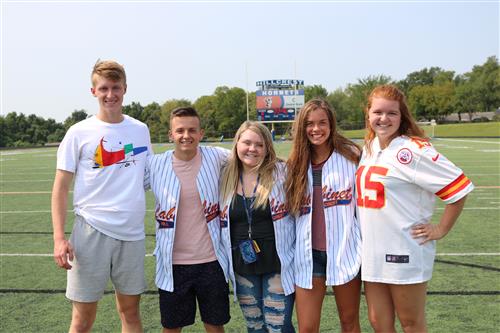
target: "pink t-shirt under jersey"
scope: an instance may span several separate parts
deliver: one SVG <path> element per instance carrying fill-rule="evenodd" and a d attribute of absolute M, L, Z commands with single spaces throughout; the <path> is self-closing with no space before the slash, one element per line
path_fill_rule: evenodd
<path fill-rule="evenodd" d="M 180 195 L 177 213 L 175 236 L 173 250 L 173 264 L 197 264 L 215 261 L 216 257 L 208 228 L 196 183 L 196 179 L 201 166 L 201 153 L 198 151 L 197 155 L 190 161 L 179 160 L 173 154 L 173 168 L 176 175 L 180 182 Z"/>

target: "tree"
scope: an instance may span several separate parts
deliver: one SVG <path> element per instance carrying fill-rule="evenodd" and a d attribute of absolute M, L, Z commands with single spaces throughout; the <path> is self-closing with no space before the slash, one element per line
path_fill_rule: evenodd
<path fill-rule="evenodd" d="M 488 58 L 484 64 L 479 66 L 474 66 L 471 72 L 468 72 L 462 75 L 457 76 L 456 80 L 457 84 L 456 91 L 456 99 L 455 108 L 458 113 L 467 113 L 470 121 L 475 112 L 494 111 L 500 104 L 500 70 L 497 57 L 493 56 Z"/>
<path fill-rule="evenodd" d="M 71 115 L 67 118 L 65 119 L 64 124 L 64 128 L 67 130 L 74 124 L 78 122 L 87 118 L 88 116 L 87 112 L 86 111 L 82 109 L 83 110 L 77 110 L 73 111 Z"/>
<path fill-rule="evenodd" d="M 122 113 L 134 118 L 142 122 L 145 122 L 143 111 L 144 109 L 140 103 L 136 102 L 133 102 L 129 105 L 125 105 L 122 109 Z"/>
<path fill-rule="evenodd" d="M 198 112 L 202 121 L 202 126 L 205 132 L 205 136 L 210 137 L 216 137 L 217 135 L 218 124 L 215 115 L 216 111 L 215 102 L 215 96 L 211 95 L 202 96 L 197 99 L 194 103 L 194 107 Z"/>
<path fill-rule="evenodd" d="M 3 147 L 29 146 L 34 145 L 43 145 L 49 141 L 49 139 L 59 139 L 53 141 L 60 141 L 64 135 L 65 131 L 63 125 L 50 118 L 46 120 L 43 118 L 32 114 L 27 117 L 22 113 L 18 115 L 16 112 L 11 112 L 4 117 L 0 117 L 1 132 L 0 139 L 0 146 Z"/>
<path fill-rule="evenodd" d="M 407 97 L 413 87 L 418 86 L 433 85 L 437 77 L 443 78 L 447 77 L 451 80 L 455 72 L 445 71 L 439 67 L 432 67 L 428 68 L 425 68 L 419 71 L 411 72 L 413 73 L 408 74 L 406 78 L 396 83 Z"/>
<path fill-rule="evenodd" d="M 246 120 L 246 93 L 243 89 L 236 87 L 230 88 L 226 86 L 220 86 L 222 87 L 217 87 L 214 93 L 214 107 L 216 111 L 214 114 L 217 124 L 217 136 L 223 135 L 232 137 L 242 122 Z"/>
<path fill-rule="evenodd" d="M 154 102 L 145 106 L 142 113 L 143 122 L 147 124 L 150 132 L 151 141 L 161 143 L 159 142 L 164 142 L 168 141 L 168 128 L 162 126 L 160 119 L 161 107 L 158 103 Z"/>
<path fill-rule="evenodd" d="M 325 99 L 328 95 L 328 92 L 323 86 L 319 85 L 314 85 L 310 86 L 306 86 L 304 89 L 304 96 L 305 102 L 309 101 L 310 99 L 317 98 L 321 98 Z"/>
<path fill-rule="evenodd" d="M 417 119 L 423 119 L 432 120 L 430 119 L 443 120 L 448 115 L 452 113 L 456 104 L 455 89 L 454 81 L 449 81 L 438 84 L 416 86 L 412 88 L 408 97 L 408 102 L 410 110 L 414 113 Z"/>
<path fill-rule="evenodd" d="M 167 134 L 170 127 L 170 113 L 175 109 L 181 107 L 188 107 L 192 106 L 191 102 L 189 100 L 185 99 L 170 99 L 172 100 L 168 100 L 161 106 L 160 115 L 160 121 L 161 127 L 160 131 L 163 131 L 164 128 Z"/>
<path fill-rule="evenodd" d="M 337 122 L 340 128 L 345 129 L 351 129 L 351 123 L 349 120 L 349 112 L 346 106 L 347 101 L 349 97 L 344 91 L 343 89 L 339 88 L 327 95 L 327 100 L 334 110 L 336 115 Z"/>
<path fill-rule="evenodd" d="M 346 124 L 349 123 L 354 128 L 362 128 L 364 125 L 364 109 L 367 103 L 367 99 L 369 94 L 376 86 L 390 83 L 392 79 L 388 76 L 382 75 L 376 76 L 369 76 L 363 79 L 358 79 L 357 84 L 349 84 L 345 90 L 347 98 L 344 104 L 346 109 L 344 109 L 346 120 Z"/>
<path fill-rule="evenodd" d="M 19 115 L 15 112 L 10 112 L 5 116 L 2 130 L 4 137 L 1 141 L 4 142 L 6 147 L 21 146 L 29 144 L 29 136 L 27 132 L 29 125 L 25 116 L 22 112 Z"/>

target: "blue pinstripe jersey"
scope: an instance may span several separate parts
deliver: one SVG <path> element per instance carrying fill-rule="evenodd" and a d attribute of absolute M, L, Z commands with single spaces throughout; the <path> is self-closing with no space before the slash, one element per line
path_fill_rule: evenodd
<path fill-rule="evenodd" d="M 172 256 L 175 232 L 178 201 L 180 194 L 180 183 L 174 172 L 172 165 L 173 151 L 168 151 L 164 153 L 151 156 L 148 160 L 148 167 L 145 186 L 150 187 L 155 197 L 156 243 L 154 254 L 156 258 L 156 273 L 155 282 L 158 288 L 167 291 L 173 291 Z M 227 260 L 221 246 L 218 197 L 219 193 L 219 179 L 221 170 L 227 159 L 229 151 L 225 149 L 217 147 L 199 146 L 202 157 L 201 166 L 196 181 L 209 232 L 217 259 L 224 271 L 225 276 L 228 281 L 226 266 Z"/>
<path fill-rule="evenodd" d="M 288 295 L 294 292 L 294 265 L 295 243 L 295 225 L 293 217 L 289 213 L 285 206 L 285 192 L 283 187 L 286 175 L 285 164 L 281 161 L 277 166 L 274 176 L 274 182 L 269 198 L 271 213 L 275 235 L 275 241 L 277 253 L 281 264 L 281 281 L 285 294 Z M 232 196 L 225 203 L 221 202 L 220 219 L 222 238 L 222 242 L 226 256 L 226 269 L 229 273 L 236 296 L 236 289 L 235 276 L 232 262 L 229 209 L 232 200 Z"/>
<path fill-rule="evenodd" d="M 350 281 L 358 274 L 361 263 L 361 245 L 360 226 L 355 215 L 355 197 L 354 199 L 356 165 L 334 151 L 322 167 L 322 192 L 326 229 L 327 264 L 326 273 L 326 285 L 341 285 Z M 295 282 L 297 286 L 308 289 L 312 288 L 313 261 L 312 256 L 312 203 L 313 181 L 311 164 L 308 171 L 308 192 L 296 220 Z"/>

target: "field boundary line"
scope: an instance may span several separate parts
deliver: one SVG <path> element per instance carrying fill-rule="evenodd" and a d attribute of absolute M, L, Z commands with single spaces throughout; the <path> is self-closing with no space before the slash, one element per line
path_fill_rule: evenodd
<path fill-rule="evenodd" d="M 34 253 L 0 253 L 0 257 L 53 257 L 53 254 L 49 253 L 50 254 L 44 253 L 38 253 L 40 254 Z M 153 255 L 152 253 L 144 255 L 147 257 L 152 257 Z"/>
<path fill-rule="evenodd" d="M 483 252 L 475 253 L 469 252 L 471 253 L 437 253 L 436 256 L 500 256 L 500 252 L 491 252 L 493 253 Z M 41 254 L 33 253 L 0 253 L 1 258 L 2 257 L 52 257 L 53 255 L 54 254 L 40 253 Z M 154 255 L 151 253 L 149 253 L 144 256 L 148 257 L 152 257 Z"/>
<path fill-rule="evenodd" d="M 467 290 L 463 291 L 427 291 L 427 295 L 444 296 L 487 296 L 500 295 L 500 291 L 496 290 L 478 291 L 474 291 Z M 13 289 L 2 288 L 0 290 L 0 294 L 65 294 L 67 289 L 23 289 L 11 288 Z M 158 290 L 146 290 L 140 295 L 158 295 Z M 112 290 L 105 290 L 103 295 L 114 295 L 116 291 Z M 333 296 L 334 294 L 332 290 L 327 290 L 325 294 L 327 296 Z M 233 290 L 229 290 L 229 294 L 233 296 Z M 362 290 L 361 295 L 365 296 L 365 292 Z"/>
<path fill-rule="evenodd" d="M 476 253 L 471 252 L 467 253 L 436 253 L 436 256 L 500 256 L 500 253 L 494 253 L 496 252 L 491 253 L 483 252 Z"/>
<path fill-rule="evenodd" d="M 48 180 L 43 179 L 41 180 L 1 180 L 0 183 L 20 183 L 37 182 L 51 182 L 55 180 L 53 179 L 46 179 Z"/>
<path fill-rule="evenodd" d="M 21 191 L 19 192 L 0 192 L 0 195 L 14 195 L 33 194 L 50 194 L 53 192 L 51 191 L 30 191 L 32 192 L 26 191 Z M 496 186 L 494 185 L 492 186 L 475 186 L 476 189 L 496 189 L 500 188 L 500 186 Z M 73 193 L 75 191 L 69 191 L 69 193 Z M 154 211 L 152 210 L 147 210 L 150 211 Z"/>
<path fill-rule="evenodd" d="M 31 192 L 0 192 L 0 195 L 17 195 L 34 194 L 50 194 L 53 192 L 51 191 L 35 191 Z M 70 191 L 71 194 L 74 191 Z"/>
<path fill-rule="evenodd" d="M 36 210 L 32 211 L 0 211 L 0 214 L 14 214 L 33 213 L 51 213 L 51 211 L 49 210 Z M 463 210 L 500 210 L 500 207 L 464 207 Z M 437 210 L 444 210 L 444 207 L 437 207 L 439 208 L 434 208 Z M 153 212 L 156 210 L 150 209 L 149 209 L 145 211 L 148 212 Z M 68 213 L 74 211 L 72 210 L 67 210 Z"/>
<path fill-rule="evenodd" d="M 436 140 L 443 141 L 448 141 L 461 142 L 465 142 L 482 143 L 487 143 L 496 144 L 500 145 L 500 142 L 484 141 L 469 140 L 459 139 L 455 139 L 439 138 L 435 138 Z"/>

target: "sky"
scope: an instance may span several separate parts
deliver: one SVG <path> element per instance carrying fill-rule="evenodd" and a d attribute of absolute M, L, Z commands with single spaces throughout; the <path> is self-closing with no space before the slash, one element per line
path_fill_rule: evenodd
<path fill-rule="evenodd" d="M 199 97 L 212 94 L 218 86 L 238 87 L 252 91 L 257 90 L 256 81 L 276 79 L 302 79 L 306 85 L 321 85 L 330 91 L 347 86 L 371 75 L 386 75 L 395 80 L 404 79 L 407 74 L 428 67 L 437 66 L 460 74 L 470 71 L 474 65 L 482 65 L 489 56 L 499 56 L 499 1 L 220 1 L 46 1 L 0 0 L 1 54 L 1 115 L 11 112 L 32 114 L 62 122 L 75 110 L 84 109 L 89 114 L 97 114 L 97 102 L 90 92 L 90 72 L 97 59 L 114 59 L 125 66 L 128 88 L 124 104 L 138 102 L 144 106 L 152 102 L 163 103 L 170 99 L 188 99 L 193 102 Z"/>

